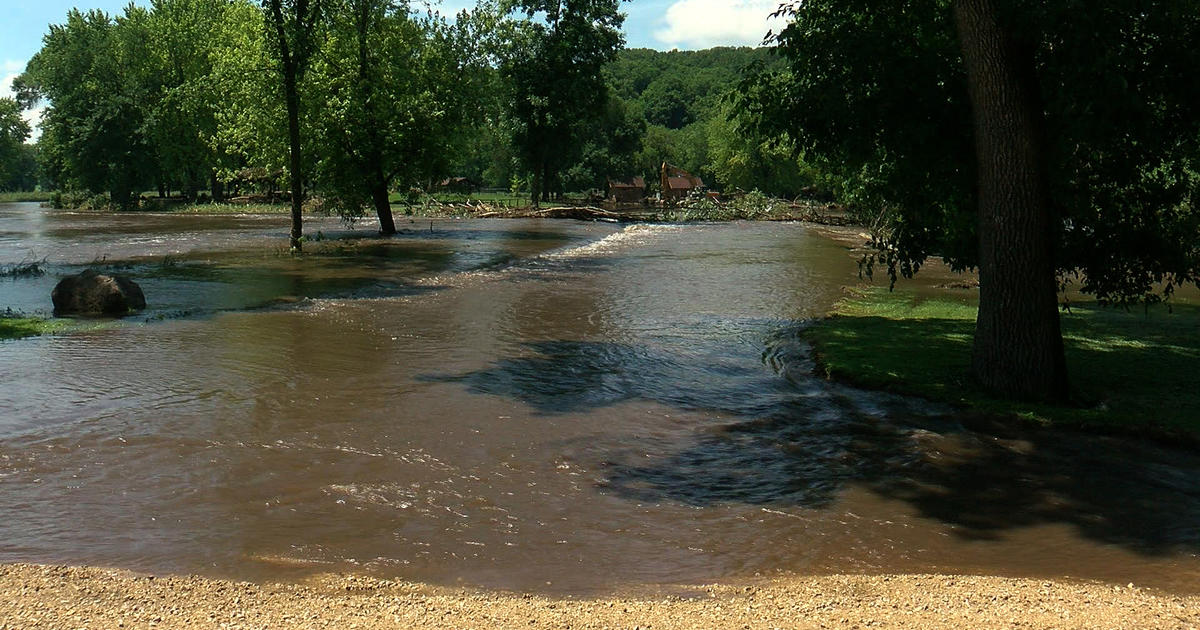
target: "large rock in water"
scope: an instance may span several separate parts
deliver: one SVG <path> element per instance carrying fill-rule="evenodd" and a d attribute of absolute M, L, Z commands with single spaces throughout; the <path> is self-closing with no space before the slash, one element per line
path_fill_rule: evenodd
<path fill-rule="evenodd" d="M 51 292 L 56 315 L 67 315 L 71 314 L 120 316 L 127 314 L 131 311 L 144 309 L 146 305 L 144 295 L 139 285 L 125 276 L 102 274 L 91 268 L 79 274 L 63 278 Z"/>

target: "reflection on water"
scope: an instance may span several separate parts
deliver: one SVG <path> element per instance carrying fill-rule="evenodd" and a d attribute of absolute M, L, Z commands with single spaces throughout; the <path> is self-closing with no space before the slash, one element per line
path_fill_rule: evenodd
<path fill-rule="evenodd" d="M 1187 590 L 1200 583 L 1200 457 L 1165 447 L 1058 433 L 1004 431 L 961 421 L 928 404 L 844 388 L 812 377 L 807 349 L 798 336 L 804 321 L 825 311 L 856 271 L 845 251 L 797 225 L 613 226 L 564 221 L 447 222 L 391 240 L 330 240 L 321 252 L 275 263 L 250 251 L 278 225 L 203 231 L 176 267 L 132 264 L 143 282 L 187 294 L 191 284 L 257 292 L 259 269 L 279 285 L 267 294 L 316 297 L 297 308 L 215 311 L 212 315 L 0 344 L 0 561 L 66 562 L 250 577 L 287 577 L 312 571 L 351 570 L 440 582 L 532 589 L 588 590 L 619 584 L 703 581 L 776 572 L 930 571 L 1097 578 Z"/>

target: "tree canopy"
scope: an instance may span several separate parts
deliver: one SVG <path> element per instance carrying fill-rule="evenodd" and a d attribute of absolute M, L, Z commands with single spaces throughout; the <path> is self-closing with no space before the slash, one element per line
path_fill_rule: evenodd
<path fill-rule="evenodd" d="M 516 0 L 500 5 L 501 11 L 525 19 L 505 19 L 499 25 L 498 46 L 499 72 L 506 85 L 507 120 L 516 155 L 531 177 L 531 197 L 535 206 L 553 190 L 561 191 L 560 172 L 574 160 L 588 125 L 602 116 L 607 100 L 607 89 L 601 73 L 603 67 L 614 59 L 624 40 L 620 28 L 624 16 L 618 12 L 619 0 Z"/>
<path fill-rule="evenodd" d="M 331 6 L 326 43 L 314 69 L 313 84 L 321 87 L 316 98 L 320 115 L 315 125 L 320 149 L 318 175 L 333 203 L 344 215 L 357 216 L 368 206 L 377 212 L 383 233 L 395 232 L 388 198 L 395 182 L 426 182 L 448 171 L 450 157 L 462 139 L 460 129 L 466 126 L 479 88 L 480 58 L 474 49 L 475 22 L 466 14 L 453 24 L 431 14 L 423 17 L 409 13 L 407 6 L 384 0 L 344 0 Z"/>
<path fill-rule="evenodd" d="M 838 175 L 848 199 L 878 229 L 879 258 L 893 275 L 912 275 L 929 255 L 941 255 L 956 269 L 981 267 L 982 314 L 990 289 L 1019 272 L 1020 265 L 980 266 L 993 236 L 1010 228 L 1012 186 L 995 186 L 981 166 L 995 155 L 989 135 L 1005 127 L 1012 111 L 1029 111 L 1029 133 L 1015 140 L 1034 148 L 1031 169 L 1038 184 L 1037 214 L 1046 216 L 1049 263 L 1041 276 L 1064 283 L 1074 281 L 1106 303 L 1161 299 L 1182 283 L 1195 281 L 1200 270 L 1200 198 L 1200 84 L 1192 78 L 1200 53 L 1195 44 L 1200 28 L 1194 1 L 1160 2 L 1152 12 L 1133 0 L 1106 3 L 1102 9 L 1072 1 L 993 3 L 988 0 L 885 3 L 874 0 L 829 1 L 813 0 L 784 7 L 789 24 L 775 39 L 775 50 L 787 67 L 748 78 L 739 104 L 761 134 L 784 138 L 823 170 Z M 1008 111 L 988 106 L 1003 94 L 983 89 L 1002 76 L 1023 94 Z M 1003 63 L 985 55 L 971 65 L 980 23 Z M 980 215 L 982 206 L 997 207 L 1000 215 Z"/>
<path fill-rule="evenodd" d="M 1009 29 L 1027 44 L 1042 111 L 1048 186 L 1056 222 L 1056 268 L 1066 277 L 1080 277 L 1086 289 L 1106 300 L 1154 299 L 1167 287 L 1194 280 L 1200 261 L 1194 236 L 1199 226 L 1200 84 L 1192 79 L 1200 51 L 1192 44 L 1200 30 L 1194 2 L 1170 2 L 1146 13 L 1137 2 L 1108 3 L 1102 11 L 1083 10 L 1076 2 L 1015 3 L 1003 15 Z M 848 2 L 813 1 L 789 7 L 790 24 L 776 37 L 776 52 L 788 63 L 785 69 L 748 78 L 740 106 L 754 116 L 760 132 L 788 138 L 823 169 L 840 175 L 848 198 L 882 225 L 881 241 L 902 274 L 912 274 L 929 254 L 943 255 L 957 269 L 977 264 L 976 171 L 967 81 L 950 1 L 897 4 L 855 0 Z"/>
<path fill-rule="evenodd" d="M 24 143 L 30 134 L 30 127 L 21 114 L 21 110 L 17 102 L 10 98 L 0 98 L 0 191 L 31 189 L 27 182 L 29 174 L 28 161 L 31 156 Z"/>

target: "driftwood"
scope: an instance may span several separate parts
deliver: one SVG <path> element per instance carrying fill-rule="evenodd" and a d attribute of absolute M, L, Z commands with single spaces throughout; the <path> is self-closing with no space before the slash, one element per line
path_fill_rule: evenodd
<path fill-rule="evenodd" d="M 583 219 L 604 219 L 621 221 L 622 220 L 635 220 L 629 215 L 610 211 L 594 206 L 560 206 L 530 211 L 528 216 L 549 217 L 559 217 Z"/>

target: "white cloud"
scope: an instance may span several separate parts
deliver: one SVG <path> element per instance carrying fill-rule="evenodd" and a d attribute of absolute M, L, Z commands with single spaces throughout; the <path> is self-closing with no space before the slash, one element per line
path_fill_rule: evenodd
<path fill-rule="evenodd" d="M 761 43 L 766 33 L 773 28 L 777 30 L 785 23 L 780 19 L 771 20 L 768 16 L 778 8 L 781 0 L 677 0 L 668 7 L 662 20 L 663 27 L 653 33 L 655 38 L 666 45 L 683 48 L 705 48 L 724 45 L 733 46 L 747 45 L 755 46 Z"/>
<path fill-rule="evenodd" d="M 12 82 L 26 67 L 26 61 L 10 60 L 4 60 L 0 65 L 0 98 L 15 96 L 12 87 Z M 23 112 L 23 116 L 30 124 L 32 132 L 28 142 L 36 142 L 41 133 L 39 126 L 42 112 L 45 108 L 44 104 L 38 106 L 31 110 Z"/>

